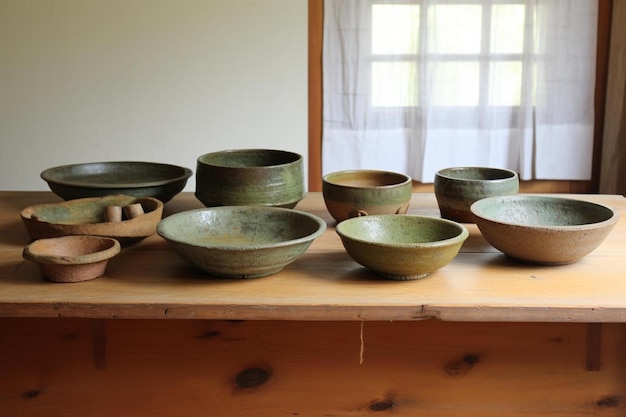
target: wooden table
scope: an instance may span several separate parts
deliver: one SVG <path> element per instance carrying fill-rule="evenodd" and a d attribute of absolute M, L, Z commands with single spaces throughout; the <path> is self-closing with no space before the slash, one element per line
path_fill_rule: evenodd
<path fill-rule="evenodd" d="M 470 236 L 453 262 L 425 279 L 405 282 L 383 280 L 351 260 L 342 246 L 319 193 L 311 193 L 295 208 L 324 217 L 330 227 L 298 260 L 274 276 L 249 280 L 213 278 L 197 271 L 171 251 L 157 234 L 124 250 L 110 262 L 106 276 L 85 283 L 57 284 L 44 281 L 35 265 L 22 259 L 21 252 L 29 239 L 18 212 L 27 205 L 61 200 L 47 192 L 0 192 L 0 415 L 107 415 L 358 416 L 372 413 L 429 416 L 516 416 L 544 414 L 554 416 L 626 416 L 626 300 L 626 199 L 618 195 L 569 195 L 611 206 L 623 216 L 603 245 L 576 264 L 556 267 L 529 265 L 509 259 L 486 243 L 474 225 L 468 225 Z M 433 194 L 414 194 L 410 214 L 439 215 Z M 165 215 L 202 206 L 191 193 L 183 193 L 165 205 Z"/>

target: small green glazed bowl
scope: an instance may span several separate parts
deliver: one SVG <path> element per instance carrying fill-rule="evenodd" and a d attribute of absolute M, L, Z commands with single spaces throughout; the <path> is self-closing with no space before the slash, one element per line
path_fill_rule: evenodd
<path fill-rule="evenodd" d="M 350 218 L 371 215 L 394 214 L 405 214 L 408 210 L 412 194 L 412 179 L 406 175 L 394 172 L 377 170 L 348 170 L 329 173 L 323 177 L 322 189 L 324 201 L 329 212 L 336 221 L 340 222 Z"/>
<path fill-rule="evenodd" d="M 476 223 L 483 236 L 492 246 L 511 257 L 531 263 L 547 265 L 558 265 L 574 263 L 597 248 L 617 223 L 619 217 L 618 213 L 606 206 L 587 201 L 561 197 L 533 195 L 518 195 L 486 198 L 474 203 L 471 207 L 476 219 Z"/>
<path fill-rule="evenodd" d="M 516 195 L 519 191 L 519 178 L 516 172 L 507 169 L 484 167 L 453 167 L 440 170 L 435 174 L 434 185 L 434 191 L 440 211 L 441 217 L 463 223 L 474 223 L 474 217 L 470 209 L 471 204 L 483 198 L 506 195 Z"/>
<path fill-rule="evenodd" d="M 172 249 L 198 269 L 214 276 L 232 278 L 252 278 L 266 276 L 277 273 L 305 252 L 312 242 L 326 230 L 326 222 L 315 215 L 297 210 L 273 207 L 249 206 L 233 206 L 229 207 L 215 207 L 185 211 L 173 214 L 162 220 L 156 230 L 169 244 Z"/>
<path fill-rule="evenodd" d="M 336 231 L 349 255 L 357 262 L 385 278 L 396 280 L 411 280 L 423 278 L 451 262 L 457 255 L 463 243 L 468 238 L 469 233 L 465 226 L 449 220 L 425 216 L 401 215 L 377 215 L 373 216 L 357 217 L 343 221 L 336 226 Z"/>
<path fill-rule="evenodd" d="M 267 149 L 239 149 L 214 152 L 202 155 L 197 160 L 195 197 L 207 207 L 222 206 L 250 205 L 276 207 L 293 208 L 303 199 L 305 194 L 303 159 L 301 155 L 293 152 Z"/>

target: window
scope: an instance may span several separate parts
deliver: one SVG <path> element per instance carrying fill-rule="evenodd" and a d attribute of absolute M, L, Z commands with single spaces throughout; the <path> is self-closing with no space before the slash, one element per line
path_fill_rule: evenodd
<path fill-rule="evenodd" d="M 322 173 L 345 169 L 382 169 L 402 172 L 421 182 L 432 182 L 436 170 L 447 167 L 475 165 L 501 167 L 516 170 L 522 179 L 587 180 L 591 177 L 594 123 L 594 98 L 598 1 L 554 0 L 542 2 L 522 0 L 325 0 L 323 55 L 323 116 Z"/>
<path fill-rule="evenodd" d="M 419 70 L 419 62 L 424 56 L 430 67 L 428 73 L 434 74 L 430 81 L 440 84 L 441 88 L 435 88 L 431 103 L 438 106 L 520 106 L 523 91 L 528 91 L 529 80 L 523 77 L 524 71 L 523 55 L 533 53 L 532 41 L 532 23 L 525 25 L 527 20 L 532 22 L 533 17 L 522 2 L 501 1 L 488 4 L 455 4 L 440 2 L 426 5 L 393 3 L 373 3 L 370 8 L 371 16 L 371 106 L 376 107 L 402 107 L 419 105 L 420 86 L 427 88 L 428 84 Z"/>

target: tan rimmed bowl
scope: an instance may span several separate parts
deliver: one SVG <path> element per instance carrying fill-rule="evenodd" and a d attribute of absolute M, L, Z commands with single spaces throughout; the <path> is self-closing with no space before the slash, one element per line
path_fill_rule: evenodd
<path fill-rule="evenodd" d="M 71 235 L 89 235 L 115 238 L 123 244 L 130 244 L 141 240 L 156 233 L 157 226 L 162 217 L 164 203 L 156 198 L 147 197 L 140 198 L 124 195 L 109 195 L 111 196 L 77 199 L 56 203 L 38 204 L 26 207 L 20 213 L 22 221 L 32 239 L 38 239 Z M 134 204 L 141 204 L 143 214 L 130 218 L 123 216 L 119 222 L 112 222 L 105 220 L 105 212 L 107 208 L 112 206 L 122 208 Z"/>
<path fill-rule="evenodd" d="M 412 179 L 404 174 L 390 171 L 372 170 L 349 170 L 330 173 L 323 177 L 322 191 L 326 207 L 333 218 L 338 222 L 351 218 L 370 215 L 397 214 L 405 214 L 409 207 L 412 194 Z"/>
<path fill-rule="evenodd" d="M 120 243 L 116 239 L 96 236 L 66 236 L 56 238 L 40 239 L 33 242 L 23 249 L 23 258 L 37 264 L 44 277 L 51 281 L 56 282 L 68 283 L 85 281 L 94 279 L 104 274 L 109 260 L 121 251 Z"/>
<path fill-rule="evenodd" d="M 498 250 L 513 258 L 532 263 L 548 265 L 558 265 L 574 263 L 593 251 L 602 243 L 618 221 L 619 215 L 612 209 L 603 205 L 587 201 L 553 196 L 527 195 L 518 195 L 487 198 L 476 202 L 470 208 L 475 216 L 477 226 L 487 241 Z"/>

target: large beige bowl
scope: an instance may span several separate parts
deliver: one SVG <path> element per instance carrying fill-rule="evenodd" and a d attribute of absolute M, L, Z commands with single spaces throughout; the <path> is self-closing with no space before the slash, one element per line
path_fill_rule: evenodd
<path fill-rule="evenodd" d="M 618 220 L 618 213 L 608 207 L 591 202 L 567 198 L 550 196 L 517 195 L 487 198 L 476 202 L 470 208 L 475 216 L 477 225 L 486 240 L 497 249 L 514 258 L 532 263 L 554 265 L 574 263 L 597 248 L 613 228 Z"/>
<path fill-rule="evenodd" d="M 395 172 L 376 170 L 349 170 L 330 173 L 323 177 L 322 191 L 324 200 L 327 208 L 332 217 L 339 223 L 349 218 L 370 215 L 397 214 L 405 214 L 409 207 L 412 194 L 412 179 L 407 175 Z"/>
<path fill-rule="evenodd" d="M 336 230 L 348 254 L 358 263 L 372 270 L 382 277 L 398 280 L 409 280 L 423 278 L 451 262 L 457 255 L 463 243 L 469 235 L 468 230 L 462 225 L 452 221 L 433 217 L 405 215 L 376 215 L 348 219 L 338 224 Z"/>
<path fill-rule="evenodd" d="M 132 243 L 143 239 L 156 233 L 157 225 L 162 217 L 164 203 L 158 199 L 150 197 L 140 198 L 124 195 L 109 195 L 111 196 L 77 199 L 56 203 L 38 204 L 24 208 L 21 212 L 21 218 L 28 232 L 32 239 L 38 239 L 74 235 L 88 235 L 110 237 L 117 239 L 122 243 Z M 122 217 L 121 221 L 115 222 L 106 221 L 104 215 L 107 207 L 114 206 L 122 208 L 136 203 L 140 204 L 144 213 L 133 218 Z"/>
<path fill-rule="evenodd" d="M 105 237 L 89 236 L 65 236 L 61 237 L 36 240 L 24 248 L 23 253 L 24 259 L 34 262 L 38 265 L 44 277 L 51 281 L 68 283 L 85 281 L 97 278 L 104 274 L 109 260 L 121 251 L 120 243 L 115 239 Z"/>
<path fill-rule="evenodd" d="M 462 223 L 474 223 L 474 217 L 470 209 L 471 204 L 481 199 L 489 197 L 518 194 L 519 188 L 519 178 L 516 172 L 507 169 L 486 167 L 453 167 L 439 170 L 435 175 L 434 184 L 434 191 L 442 217 Z"/>
<path fill-rule="evenodd" d="M 158 226 L 158 233 L 166 240 L 174 251 L 197 268 L 212 275 L 230 278 L 252 278 L 270 275 L 278 272 L 305 252 L 312 242 L 323 233 L 326 228 L 325 221 L 311 214 L 286 208 L 251 206 L 231 206 L 191 210 L 174 214 L 161 221 Z"/>

